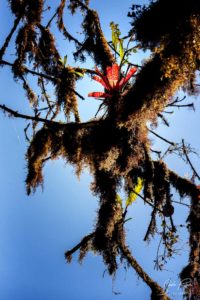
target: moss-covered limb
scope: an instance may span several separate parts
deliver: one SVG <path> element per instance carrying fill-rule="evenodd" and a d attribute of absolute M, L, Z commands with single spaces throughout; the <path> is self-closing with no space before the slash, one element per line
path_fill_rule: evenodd
<path fill-rule="evenodd" d="M 58 97 L 56 105 L 56 111 L 60 111 L 62 106 L 66 118 L 69 118 L 70 114 L 73 113 L 77 122 L 80 122 L 78 111 L 77 99 L 76 96 L 83 98 L 80 94 L 76 92 L 75 87 L 76 81 L 79 77 L 74 71 L 72 68 L 66 67 L 59 61 L 60 55 L 55 43 L 55 39 L 48 27 L 44 27 L 41 23 L 41 19 L 43 4 L 43 0 L 38 0 L 33 3 L 26 2 L 25 4 L 26 15 L 22 19 L 22 25 L 16 37 L 16 54 L 17 58 L 13 64 L 1 60 L 0 64 L 12 66 L 12 70 L 15 78 L 19 78 L 22 79 L 24 74 L 28 73 L 39 76 L 51 81 L 54 85 Z M 35 69 L 42 70 L 42 73 L 26 68 L 25 65 L 27 61 L 32 62 L 35 68 Z M 23 86 L 27 92 L 27 83 L 23 85 Z M 30 96 L 30 88 L 27 95 Z M 13 5 L 10 6 L 13 10 Z"/>
<path fill-rule="evenodd" d="M 84 54 L 82 53 L 86 52 L 93 57 L 96 64 L 101 66 L 103 70 L 105 70 L 107 66 L 112 65 L 115 61 L 114 57 L 112 54 L 104 35 L 102 30 L 101 27 L 98 15 L 96 11 L 89 9 L 88 9 L 86 13 L 86 15 L 82 25 L 85 33 L 85 40 L 82 45 L 82 46 L 78 48 L 77 52 L 74 54 L 75 58 L 84 59 Z"/>
<path fill-rule="evenodd" d="M 43 164 L 46 158 L 51 151 L 52 147 L 53 135 L 56 135 L 55 134 L 51 129 L 44 127 L 42 129 L 37 132 L 32 141 L 32 142 L 29 147 L 27 152 L 26 157 L 28 161 L 28 172 L 26 180 L 27 194 L 30 194 L 31 190 L 35 191 L 35 190 L 38 185 L 42 185 L 43 181 L 43 176 L 42 172 Z"/>
<path fill-rule="evenodd" d="M 191 204 L 190 213 L 188 217 L 189 229 L 189 243 L 190 249 L 189 260 L 187 266 L 183 268 L 183 269 L 180 274 L 180 276 L 183 288 L 185 290 L 185 294 L 187 299 L 191 299 L 191 295 L 195 298 L 200 296 L 200 201 L 199 197 L 200 193 L 196 193 L 196 197 L 194 194 L 191 200 Z M 184 282 L 189 282 L 189 285 L 185 285 Z"/>
<path fill-rule="evenodd" d="M 175 189 L 179 192 L 180 196 L 188 196 L 192 197 L 198 193 L 198 189 L 196 185 L 189 180 L 180 176 L 172 170 L 168 169 L 169 174 L 169 178 L 170 182 Z"/>
<path fill-rule="evenodd" d="M 200 177 L 192 163 L 189 157 L 187 149 L 183 138 L 182 140 L 182 146 L 183 152 L 185 156 L 187 161 L 191 168 L 195 177 L 199 179 L 197 180 L 200 180 Z"/>
<path fill-rule="evenodd" d="M 141 279 L 148 285 L 151 290 L 151 299 L 154 300 L 170 300 L 170 299 L 167 295 L 164 289 L 147 274 L 139 264 L 136 259 L 132 256 L 131 252 L 127 246 L 123 244 L 120 245 L 120 250 L 124 259 L 128 261 L 128 262 L 133 268 Z"/>
<path fill-rule="evenodd" d="M 23 73 L 28 73 L 36 76 L 41 77 L 50 81 L 55 85 L 60 83 L 61 79 L 62 78 L 53 76 L 40 72 L 38 72 L 34 70 L 32 70 L 24 66 L 23 67 Z M 69 86 L 67 88 L 82 100 L 86 99 L 85 98 L 73 88 Z M 11 67 L 15 67 L 15 64 L 4 60 L 0 60 L 0 65 L 3 65 Z M 88 74 L 90 71 L 91 70 L 88 70 Z"/>
<path fill-rule="evenodd" d="M 4 105 L 0 105 L 0 109 L 1 109 L 5 112 L 9 113 L 12 116 L 16 118 L 18 118 L 40 122 L 50 125 L 56 125 L 60 127 L 64 125 L 59 122 L 54 121 L 47 119 L 41 118 L 36 116 L 32 116 L 19 113 L 17 112 L 19 111 L 15 111 L 11 109 Z"/>
<path fill-rule="evenodd" d="M 4 55 L 6 50 L 13 35 L 21 19 L 21 16 L 19 16 L 14 20 L 14 24 L 10 32 L 5 40 L 4 44 L 3 45 L 0 50 L 0 61 L 2 60 L 3 56 Z"/>
<path fill-rule="evenodd" d="M 56 17 L 57 14 L 57 24 L 59 29 L 63 34 L 69 41 L 73 41 L 77 46 L 82 46 L 82 42 L 81 44 L 74 36 L 72 36 L 66 28 L 64 24 L 63 16 L 66 3 L 66 0 L 61 0 L 61 1 L 53 17 L 52 18 Z M 49 22 L 50 22 L 53 20 L 51 19 Z M 48 24 L 49 26 L 49 23 Z"/>
<path fill-rule="evenodd" d="M 186 80 L 190 78 L 195 69 L 191 70 L 190 74 L 186 71 L 186 73 L 180 73 L 180 70 L 184 70 L 188 70 L 186 62 L 184 65 L 178 65 L 177 69 L 173 71 L 170 77 L 165 77 L 165 71 L 161 68 L 163 68 L 163 59 L 161 59 L 159 54 L 156 54 L 153 59 L 146 63 L 138 74 L 134 85 L 124 97 L 124 101 L 123 106 L 121 109 L 121 114 L 117 117 L 123 121 L 128 121 L 127 126 L 131 127 L 133 123 L 137 120 L 145 123 L 148 121 L 155 121 L 157 117 L 158 113 L 162 112 L 166 105 L 167 105 L 174 94 L 179 88 L 185 84 Z M 155 76 L 151 76 L 152 73 Z"/>
<path fill-rule="evenodd" d="M 78 7 L 83 11 L 88 11 L 89 9 L 89 1 L 91 0 L 70 0 L 70 3 L 69 8 L 70 8 L 72 13 L 74 13 Z"/>
<path fill-rule="evenodd" d="M 116 262 L 116 258 L 119 254 L 121 257 L 121 259 L 126 260 L 130 266 L 134 269 L 140 278 L 148 285 L 151 290 L 151 300 L 170 300 L 165 291 L 165 290 L 146 273 L 133 256 L 128 248 L 125 243 L 125 237 L 123 224 L 123 220 L 116 222 L 112 236 L 108 239 L 107 244 L 103 243 L 100 251 L 96 245 L 95 239 L 99 238 L 98 230 L 84 237 L 76 246 L 69 250 L 65 252 L 65 257 L 68 262 L 71 262 L 72 256 L 76 251 L 80 250 L 79 259 L 82 260 L 86 254 L 86 252 L 90 250 L 101 253 L 104 259 L 104 261 L 107 266 L 110 273 L 111 274 L 115 273 L 117 265 Z"/>
<path fill-rule="evenodd" d="M 98 214 L 98 218 L 96 228 L 96 230 L 99 234 L 99 238 L 96 239 L 97 246 L 100 249 L 105 247 L 104 240 L 111 239 L 116 224 L 122 217 L 122 209 L 121 205 L 117 200 L 117 190 L 119 186 L 120 182 L 120 178 L 112 175 L 111 172 L 106 172 L 102 170 L 97 169 L 94 176 L 95 180 L 93 184 L 93 189 L 94 193 L 100 197 L 100 208 Z"/>
<path fill-rule="evenodd" d="M 178 35 L 180 30 L 180 25 L 188 19 L 191 15 L 200 14 L 200 3 L 195 0 L 184 0 L 180 2 L 178 1 L 176 2 L 172 0 L 161 0 L 157 1 L 152 1 L 148 7 L 138 10 L 138 12 L 135 11 L 135 5 L 132 9 L 133 15 L 132 13 L 134 31 L 136 35 L 136 39 L 142 42 L 143 46 L 152 48 L 158 45 L 163 38 L 163 37 L 168 36 L 169 41 L 171 35 Z"/>
<path fill-rule="evenodd" d="M 197 185 L 196 185 L 191 181 L 183 177 L 182 177 L 175 172 L 168 168 L 167 164 L 163 161 L 156 161 L 152 160 L 152 162 L 154 166 L 154 168 L 160 166 L 163 168 L 168 175 L 168 179 L 170 183 L 177 191 L 180 195 L 181 197 L 188 196 L 192 198 L 193 200 L 193 196 L 195 196 L 199 194 L 199 190 Z"/>
<path fill-rule="evenodd" d="M 179 175 L 172 171 L 167 169 L 169 176 L 169 181 L 172 186 L 176 189 L 181 196 L 189 196 L 191 200 L 190 211 L 187 221 L 188 222 L 189 232 L 190 237 L 189 240 L 190 250 L 188 266 L 184 267 L 180 274 L 181 282 L 182 280 L 182 285 L 185 290 L 185 294 L 187 299 L 191 299 L 190 296 L 199 296 L 200 276 L 200 258 L 199 260 L 200 254 L 200 204 L 199 197 L 200 193 L 199 189 L 195 184 L 188 180 L 179 176 Z M 195 284 L 199 288 L 195 289 Z M 156 164 L 160 164 L 160 162 L 156 162 Z M 168 167 L 165 165 L 166 169 Z"/>
<path fill-rule="evenodd" d="M 54 83 L 59 79 L 57 78 L 56 78 L 47 74 L 46 74 L 32 70 L 24 66 L 23 67 L 25 75 L 26 73 L 30 73 L 30 74 L 38 76 L 48 80 Z M 9 62 L 4 60 L 0 60 L 0 65 L 6 65 L 4 66 L 14 67 L 14 63 Z"/>
<path fill-rule="evenodd" d="M 178 89 L 184 86 L 189 88 L 189 92 L 194 93 L 194 86 L 195 72 L 199 67 L 198 63 L 200 55 L 200 51 L 199 47 L 200 43 L 200 33 L 198 29 L 200 25 L 200 16 L 199 5 L 198 3 L 196 13 L 189 15 L 187 19 L 183 18 L 177 28 L 177 32 L 170 36 L 166 34 L 166 38 L 159 40 L 160 43 L 158 48 L 154 50 L 153 58 L 143 66 L 137 77 L 134 85 L 130 90 L 125 97 L 125 102 L 122 117 L 122 119 L 129 119 L 129 123 L 138 116 L 144 120 L 153 120 L 163 109 L 169 102 L 171 98 Z M 168 1 L 164 0 L 160 0 L 155 3 L 164 3 L 169 7 Z M 186 84 L 189 82 L 191 83 L 190 85 Z"/>
<path fill-rule="evenodd" d="M 24 8 L 23 15 L 23 21 L 22 25 L 17 34 L 15 43 L 16 47 L 16 56 L 17 56 L 13 70 L 14 75 L 16 78 L 24 72 L 23 65 L 26 60 L 32 61 L 36 54 L 37 50 L 37 36 L 36 27 L 40 26 L 44 3 L 43 0 L 37 0 L 32 2 L 30 1 L 25 1 L 21 3 Z M 13 13 L 18 14 L 13 9 L 12 5 L 15 1 L 11 1 L 11 8 Z M 21 7 L 19 4 L 19 7 L 14 7 L 20 11 L 21 11 Z"/>
<path fill-rule="evenodd" d="M 111 172 L 100 171 L 97 169 L 95 173 L 95 180 L 93 185 L 93 189 L 94 193 L 100 197 L 100 207 L 98 213 L 97 221 L 95 229 L 95 236 L 93 241 L 93 245 L 94 249 L 100 253 L 103 257 L 104 262 L 108 269 L 109 274 L 115 274 L 118 266 L 117 267 L 118 246 L 120 242 L 124 241 L 125 235 L 123 225 L 123 211 L 121 203 L 117 199 L 117 190 L 120 184 L 120 180 L 117 176 L 113 176 Z"/>
<path fill-rule="evenodd" d="M 65 257 L 68 262 L 71 262 L 72 256 L 74 253 L 82 247 L 84 247 L 87 243 L 93 239 L 95 233 L 93 233 L 95 232 L 91 233 L 83 238 L 78 244 L 71 249 L 65 252 Z"/>

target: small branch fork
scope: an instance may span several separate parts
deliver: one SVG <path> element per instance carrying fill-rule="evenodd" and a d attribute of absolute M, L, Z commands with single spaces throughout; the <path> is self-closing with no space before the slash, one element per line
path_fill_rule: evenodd
<path fill-rule="evenodd" d="M 68 262 L 70 262 L 72 258 L 72 255 L 83 246 L 95 236 L 95 232 L 92 233 L 86 236 L 75 246 L 71 249 L 65 252 L 65 257 Z"/>
<path fill-rule="evenodd" d="M 35 75 L 51 81 L 51 82 L 55 82 L 53 83 L 60 81 L 60 79 L 46 74 L 40 72 L 34 71 L 24 66 L 24 71 L 33 75 Z M 0 60 L 0 65 L 6 65 L 12 67 L 14 66 L 14 64 L 4 60 Z M 74 94 L 78 96 L 81 100 L 85 100 L 85 98 L 73 89 L 69 87 L 67 88 L 75 93 Z"/>
<path fill-rule="evenodd" d="M 68 123 L 63 123 L 55 121 L 49 120 L 50 119 L 41 118 L 37 116 L 32 116 L 19 113 L 18 112 L 11 109 L 4 105 L 0 105 L 0 109 L 1 109 L 5 112 L 9 113 L 11 116 L 28 120 L 45 123 L 45 124 L 50 125 L 62 127 L 71 126 L 76 126 L 77 128 L 81 128 L 85 127 L 92 126 L 100 124 L 101 121 L 100 120 L 96 120 L 87 122 L 79 123 L 72 122 Z"/>
<path fill-rule="evenodd" d="M 130 265 L 136 272 L 141 279 L 148 285 L 152 292 L 152 299 L 157 300 L 170 300 L 170 299 L 166 294 L 164 290 L 161 286 L 158 285 L 158 283 L 151 279 L 151 278 L 143 269 L 139 264 L 136 259 L 132 256 L 131 252 L 128 248 L 124 243 L 120 243 L 119 248 L 123 257 Z M 68 262 L 71 262 L 72 258 L 72 255 L 87 243 L 95 237 L 95 232 L 94 232 L 87 235 L 76 245 L 76 246 L 69 250 L 65 252 L 65 257 Z"/>
<path fill-rule="evenodd" d="M 184 139 L 182 139 L 182 146 L 183 152 L 186 158 L 186 159 L 190 166 L 192 170 L 194 175 L 200 180 L 200 177 L 193 165 L 188 155 L 186 146 L 185 145 Z"/>

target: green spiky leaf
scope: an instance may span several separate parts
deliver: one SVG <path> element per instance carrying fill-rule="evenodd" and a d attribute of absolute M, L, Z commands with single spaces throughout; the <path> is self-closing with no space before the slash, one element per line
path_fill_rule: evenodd
<path fill-rule="evenodd" d="M 83 75 L 85 74 L 77 71 L 74 71 L 75 74 L 81 77 L 85 76 Z"/>
<path fill-rule="evenodd" d="M 67 60 L 67 55 L 65 55 L 63 61 L 64 66 L 66 66 Z"/>
<path fill-rule="evenodd" d="M 59 60 L 64 67 L 66 66 L 67 62 L 67 55 L 65 55 L 63 59 L 61 58 L 59 58 Z"/>
<path fill-rule="evenodd" d="M 117 194 L 116 197 L 116 202 L 120 203 L 122 206 L 122 200 L 119 194 Z"/>
<path fill-rule="evenodd" d="M 130 192 L 128 198 L 126 200 L 126 206 L 128 206 L 133 203 L 136 199 L 138 195 L 141 191 L 143 187 L 143 179 L 139 177 L 137 181 L 137 185 L 135 186 L 134 190 Z"/>
<path fill-rule="evenodd" d="M 110 25 L 110 26 L 112 33 L 112 43 L 115 51 L 117 51 L 117 48 L 118 46 L 121 33 L 119 29 L 119 25 L 114 23 L 115 22 L 111 22 Z"/>
<path fill-rule="evenodd" d="M 123 60 L 124 56 L 124 50 L 123 43 L 123 39 L 120 39 L 119 42 L 119 51 L 120 59 Z"/>

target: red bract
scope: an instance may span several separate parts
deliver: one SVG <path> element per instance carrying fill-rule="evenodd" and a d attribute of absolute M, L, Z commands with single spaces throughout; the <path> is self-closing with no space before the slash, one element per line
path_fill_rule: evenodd
<path fill-rule="evenodd" d="M 102 86 L 106 89 L 107 93 L 101 92 L 93 92 L 88 94 L 89 97 L 102 98 L 107 98 L 112 97 L 113 93 L 117 91 L 121 91 L 125 85 L 129 80 L 135 73 L 138 69 L 135 67 L 131 68 L 128 73 L 124 78 L 120 79 L 120 68 L 117 64 L 113 64 L 113 65 L 106 68 L 106 75 L 102 74 L 98 69 L 98 68 L 95 69 L 96 73 L 99 76 L 95 76 L 92 78 L 102 84 Z"/>

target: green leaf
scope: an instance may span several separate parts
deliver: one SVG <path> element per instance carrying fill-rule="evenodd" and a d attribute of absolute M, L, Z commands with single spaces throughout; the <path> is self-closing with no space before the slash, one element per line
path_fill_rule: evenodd
<path fill-rule="evenodd" d="M 128 206 L 133 203 L 136 199 L 138 195 L 136 194 L 139 194 L 141 191 L 143 187 L 143 179 L 139 177 L 137 181 L 137 185 L 136 185 L 134 190 L 130 192 L 128 198 L 126 200 L 126 206 Z"/>
<path fill-rule="evenodd" d="M 112 43 L 115 51 L 117 51 L 117 49 L 119 42 L 121 33 L 119 29 L 119 25 L 114 23 L 115 22 L 111 22 L 110 25 L 110 26 L 112 33 Z"/>
<path fill-rule="evenodd" d="M 118 41 L 117 37 L 114 31 L 112 33 L 112 43 L 114 47 L 115 51 L 116 49 L 117 51 Z"/>
<path fill-rule="evenodd" d="M 83 73 L 76 71 L 74 71 L 75 74 L 81 77 L 85 76 L 84 75 Z"/>
<path fill-rule="evenodd" d="M 124 57 L 124 52 L 123 43 L 123 39 L 120 39 L 119 42 L 119 51 L 120 59 L 122 60 Z"/>
<path fill-rule="evenodd" d="M 124 221 L 124 223 L 125 223 L 133 219 L 132 217 L 129 218 Z"/>
<path fill-rule="evenodd" d="M 67 60 L 67 55 L 65 55 L 63 61 L 64 66 L 66 66 Z"/>
<path fill-rule="evenodd" d="M 64 64 L 64 62 L 62 58 L 59 58 L 59 60 L 62 64 L 63 66 Z"/>
<path fill-rule="evenodd" d="M 67 55 L 65 55 L 63 59 L 61 58 L 59 58 L 59 60 L 64 67 L 66 66 L 67 60 Z"/>
<path fill-rule="evenodd" d="M 122 206 L 122 200 L 120 196 L 119 195 L 118 193 L 116 196 L 116 202 L 120 203 Z"/>

